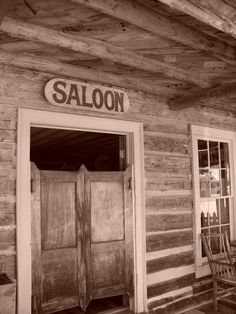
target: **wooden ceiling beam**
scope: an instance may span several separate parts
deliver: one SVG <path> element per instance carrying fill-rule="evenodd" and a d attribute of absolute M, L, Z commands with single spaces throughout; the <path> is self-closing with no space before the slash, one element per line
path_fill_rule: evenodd
<path fill-rule="evenodd" d="M 194 3 L 198 6 L 199 6 L 203 9 L 208 9 L 209 11 L 214 13 L 218 16 L 224 19 L 229 22 L 234 24 L 236 21 L 236 12 L 235 8 L 228 4 L 227 3 L 225 0 L 216 0 L 212 1 L 206 0 L 196 0 L 192 3 Z"/>
<path fill-rule="evenodd" d="M 225 4 L 225 2 L 221 0 L 211 1 L 202 0 L 198 0 L 194 2 L 194 4 L 192 0 L 157 0 L 160 2 L 167 5 L 172 8 L 178 10 L 195 18 L 200 21 L 217 29 L 232 36 L 232 37 L 236 38 L 236 23 L 235 19 L 230 19 L 227 15 L 229 11 L 229 6 Z M 231 13 L 230 17 L 234 16 L 235 18 L 236 10 L 231 6 Z"/>
<path fill-rule="evenodd" d="M 226 97 L 235 96 L 236 96 L 236 82 L 232 82 L 234 83 L 230 83 L 203 90 L 196 91 L 179 97 L 174 99 L 170 100 L 168 104 L 170 109 L 175 111 L 192 107 L 203 106 L 207 107 L 221 102 L 223 103 L 223 101 Z"/>
<path fill-rule="evenodd" d="M 138 91 L 142 91 L 148 93 L 160 96 L 160 95 L 173 94 L 173 89 L 158 85 L 156 82 L 150 79 L 136 78 L 126 75 L 122 75 L 114 74 L 99 70 L 96 70 L 84 67 L 67 64 L 60 62 L 47 58 L 25 55 L 22 54 L 3 51 L 0 50 L 0 64 L 19 68 L 48 73 L 54 75 L 61 76 L 65 76 L 71 78 L 79 79 L 102 84 L 105 84 L 109 86 L 115 86 L 119 87 Z"/>
<path fill-rule="evenodd" d="M 161 73 L 169 77 L 179 80 L 190 82 L 203 88 L 211 86 L 211 84 L 206 75 L 181 69 L 169 64 L 152 59 L 121 47 L 115 46 L 104 41 L 90 38 L 86 36 L 65 34 L 64 32 L 37 25 L 8 17 L 5 17 L 0 26 L 0 30 L 11 36 L 15 37 L 39 42 L 54 46 L 68 49 L 73 51 L 91 55 L 96 57 L 125 65 L 145 71 L 157 74 L 157 73 Z"/>
<path fill-rule="evenodd" d="M 5 16 L 7 12 L 13 4 L 16 1 L 14 0 L 1 0 L 0 3 L 0 26 L 2 22 L 4 17 Z"/>
<path fill-rule="evenodd" d="M 227 44 L 220 40 L 211 37 L 198 31 L 195 29 L 175 20 L 161 14 L 155 11 L 152 11 L 143 5 L 138 3 L 133 0 L 70 0 L 73 2 L 89 7 L 98 11 L 133 24 L 152 33 L 169 39 L 182 44 L 208 53 L 230 64 L 236 64 L 236 53 L 235 48 Z"/>

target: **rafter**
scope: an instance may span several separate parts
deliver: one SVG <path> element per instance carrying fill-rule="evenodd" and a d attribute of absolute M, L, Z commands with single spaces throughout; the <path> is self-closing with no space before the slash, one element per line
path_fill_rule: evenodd
<path fill-rule="evenodd" d="M 222 102 L 223 104 L 223 100 L 227 97 L 234 96 L 236 96 L 236 82 L 232 82 L 234 83 L 229 83 L 224 85 L 216 86 L 216 87 L 203 90 L 196 91 L 174 99 L 170 100 L 168 104 L 171 110 L 175 110 L 175 111 L 191 107 L 202 106 L 208 106 L 212 104 L 214 105 L 214 104 Z"/>
<path fill-rule="evenodd" d="M 114 74 L 99 70 L 96 70 L 84 67 L 67 64 L 53 60 L 49 58 L 25 55 L 22 54 L 3 51 L 0 50 L 0 65 L 12 66 L 24 69 L 28 69 L 34 71 L 39 71 L 47 73 L 54 75 L 62 76 L 94 82 L 104 84 L 145 92 L 157 95 L 176 94 L 176 91 L 170 88 L 163 86 L 159 85 L 154 81 L 150 79 L 136 78 L 126 75 Z"/>
<path fill-rule="evenodd" d="M 163 15 L 155 11 L 152 11 L 146 7 L 132 0 L 71 0 L 71 1 L 91 8 L 119 19 L 121 19 L 153 33 L 175 41 L 190 47 L 207 52 L 212 55 L 231 64 L 236 64 L 236 53 L 233 47 L 221 41 L 211 37 L 181 23 Z"/>
<path fill-rule="evenodd" d="M 7 12 L 15 1 L 16 0 L 1 0 L 0 3 L 0 26 L 1 24 L 3 19 Z"/>
<path fill-rule="evenodd" d="M 206 0 L 195 0 L 195 4 L 199 6 L 203 9 L 207 9 L 222 18 L 231 23 L 233 22 L 234 24 L 236 21 L 236 10 L 230 5 L 226 3 L 228 2 L 221 0 L 216 0 L 212 1 Z"/>
<path fill-rule="evenodd" d="M 1 23 L 0 30 L 11 36 L 39 42 L 58 47 L 69 49 L 73 51 L 83 53 L 122 64 L 153 73 L 162 73 L 167 76 L 172 78 L 189 82 L 204 88 L 212 85 L 208 78 L 203 74 L 184 70 L 157 60 L 145 57 L 140 54 L 131 51 L 108 43 L 100 40 L 89 38 L 85 36 L 77 35 L 76 36 L 70 35 L 45 27 L 25 22 L 7 17 L 5 17 Z"/>
<path fill-rule="evenodd" d="M 203 22 L 221 31 L 231 35 L 232 37 L 236 38 L 236 20 L 231 20 L 228 16 L 226 21 L 226 14 L 229 10 L 229 6 L 227 5 L 221 0 L 212 1 L 212 4 L 210 4 L 211 1 L 198 0 L 194 3 L 189 0 L 157 0 L 160 2 L 167 5 L 172 8 L 176 9 L 186 14 L 190 15 L 198 20 Z M 236 12 L 232 6 L 231 11 L 231 16 L 236 14 Z M 215 6 L 214 11 L 213 6 Z"/>

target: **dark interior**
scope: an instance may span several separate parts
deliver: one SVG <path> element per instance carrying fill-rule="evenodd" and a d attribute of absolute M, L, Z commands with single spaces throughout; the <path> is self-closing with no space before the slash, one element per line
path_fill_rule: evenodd
<path fill-rule="evenodd" d="M 124 170 L 125 164 L 125 136 L 122 135 L 80 131 L 48 128 L 36 127 L 31 127 L 31 142 L 30 161 L 34 161 L 38 168 L 42 170 L 59 170 L 74 171 L 79 169 L 83 163 L 89 171 L 115 171 Z"/>

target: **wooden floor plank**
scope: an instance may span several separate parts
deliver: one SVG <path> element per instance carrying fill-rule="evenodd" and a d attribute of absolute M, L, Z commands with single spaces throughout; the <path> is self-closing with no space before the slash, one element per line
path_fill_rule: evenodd
<path fill-rule="evenodd" d="M 87 308 L 86 312 L 82 311 L 83 310 L 79 307 L 68 309 L 55 313 L 58 314 L 132 314 L 132 312 L 127 307 L 123 305 L 122 296 L 116 296 L 118 297 L 114 297 L 96 300 L 92 300 Z"/>

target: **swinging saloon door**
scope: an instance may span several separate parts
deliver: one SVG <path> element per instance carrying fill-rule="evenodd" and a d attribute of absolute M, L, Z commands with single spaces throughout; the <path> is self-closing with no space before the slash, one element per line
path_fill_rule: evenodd
<path fill-rule="evenodd" d="M 129 167 L 123 172 L 90 172 L 83 165 L 77 172 L 59 171 L 51 171 L 39 170 L 33 162 L 31 166 L 32 189 L 31 193 L 32 229 L 32 284 L 33 312 L 44 313 L 52 313 L 62 309 L 80 306 L 84 311 L 92 299 L 121 295 L 133 295 L 133 235 L 132 226 L 133 218 L 131 180 L 131 168 Z"/>

